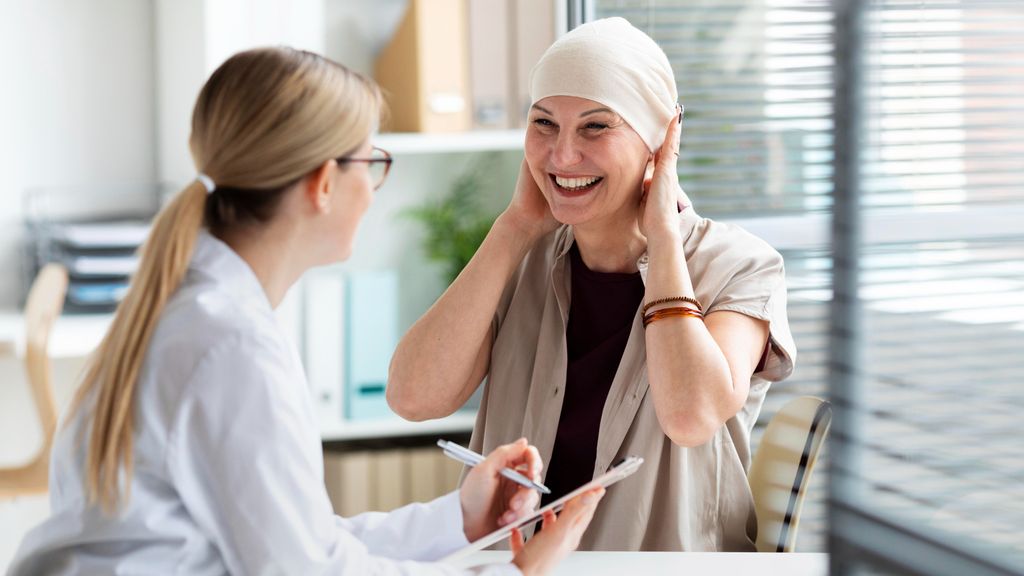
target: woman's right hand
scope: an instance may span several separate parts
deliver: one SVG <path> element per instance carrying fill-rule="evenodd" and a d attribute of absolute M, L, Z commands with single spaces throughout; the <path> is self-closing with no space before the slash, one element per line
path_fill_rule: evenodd
<path fill-rule="evenodd" d="M 547 201 L 536 182 L 524 157 L 521 165 L 515 192 L 513 198 L 501 217 L 512 225 L 518 231 L 528 235 L 531 241 L 537 239 L 558 227 L 559 223 L 554 218 Z"/>
<path fill-rule="evenodd" d="M 604 487 L 598 487 L 572 498 L 557 516 L 550 511 L 545 514 L 542 521 L 542 530 L 524 544 L 522 533 L 514 529 L 510 539 L 511 548 L 514 556 L 512 561 L 525 576 L 537 576 L 547 574 L 570 553 L 578 547 L 581 538 L 592 518 L 597 505 L 605 493 Z"/>

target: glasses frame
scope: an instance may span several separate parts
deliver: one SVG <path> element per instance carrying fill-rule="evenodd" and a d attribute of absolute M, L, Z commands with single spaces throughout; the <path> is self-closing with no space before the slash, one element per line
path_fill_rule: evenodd
<path fill-rule="evenodd" d="M 384 171 L 378 182 L 374 183 L 374 192 L 382 186 L 386 179 L 393 161 L 391 154 L 384 149 L 374 146 L 372 150 L 383 154 L 383 158 L 368 158 L 352 157 L 348 156 L 344 157 L 339 157 L 335 159 L 339 164 L 343 163 L 362 162 L 369 164 L 384 163 Z"/>

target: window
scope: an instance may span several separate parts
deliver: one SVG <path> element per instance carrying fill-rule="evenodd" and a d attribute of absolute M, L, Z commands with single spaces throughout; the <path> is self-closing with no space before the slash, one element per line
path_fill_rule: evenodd
<path fill-rule="evenodd" d="M 800 354 L 794 376 L 772 387 L 761 415 L 762 424 L 792 395 L 831 395 L 836 409 L 835 427 L 828 443 L 831 474 L 816 473 L 801 520 L 798 551 L 832 550 L 834 567 L 841 572 L 880 569 L 935 574 L 1024 572 L 1024 441 L 1016 410 L 1024 408 L 1024 233 L 1024 63 L 1024 4 L 1010 0 L 836 0 L 599 0 L 569 3 L 589 19 L 621 15 L 652 36 L 670 56 L 685 109 L 680 180 L 702 215 L 743 224 L 778 248 L 786 259 L 792 326 Z"/>
<path fill-rule="evenodd" d="M 876 0 L 848 3 L 836 19 L 837 45 L 857 47 L 838 65 L 850 80 L 838 102 L 855 100 L 844 127 L 837 130 L 836 229 L 853 231 L 837 237 L 835 261 L 855 263 L 838 271 L 832 320 L 834 338 L 833 396 L 844 408 L 837 412 L 837 442 L 833 444 L 832 546 L 837 568 L 862 555 L 886 568 L 931 574 L 1007 574 L 1024 572 L 1024 541 L 1018 531 L 1024 523 L 1024 431 L 1013 409 L 1023 405 L 1024 395 L 1016 374 L 1024 365 L 1024 157 L 1021 152 L 1024 141 L 1024 65 L 1023 7 L 1019 2 Z M 853 328 L 844 339 L 836 327 Z"/>

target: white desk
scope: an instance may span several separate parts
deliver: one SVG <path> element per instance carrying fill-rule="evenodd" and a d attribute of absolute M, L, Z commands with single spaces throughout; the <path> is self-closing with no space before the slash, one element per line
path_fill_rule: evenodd
<path fill-rule="evenodd" d="M 828 555 L 823 553 L 733 553 L 661 552 L 574 552 L 552 572 L 552 576 L 626 576 L 641 575 L 646 576 L 669 575 L 675 576 L 728 575 L 749 574 L 759 576 L 825 576 L 828 572 Z M 507 551 L 485 551 L 475 553 L 457 565 L 465 567 L 510 561 L 511 553 Z"/>
<path fill-rule="evenodd" d="M 84 358 L 97 347 L 105 334 L 113 318 L 113 314 L 86 314 L 82 315 L 61 315 L 56 321 L 50 337 L 49 352 L 53 359 L 76 358 Z M 19 311 L 9 310 L 0 311 L 0 355 L 9 355 L 20 354 L 24 346 L 25 331 L 23 315 Z"/>

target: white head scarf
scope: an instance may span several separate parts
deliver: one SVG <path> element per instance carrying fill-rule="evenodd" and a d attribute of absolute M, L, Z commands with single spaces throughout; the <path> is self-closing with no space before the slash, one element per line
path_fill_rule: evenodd
<path fill-rule="evenodd" d="M 617 17 L 593 21 L 577 27 L 552 44 L 531 71 L 530 84 L 531 104 L 550 96 L 575 96 L 599 102 L 615 111 L 639 134 L 652 152 L 662 144 L 668 123 L 676 113 L 677 91 L 673 72 L 665 53 L 651 38 L 622 18 Z"/>

